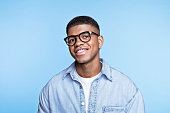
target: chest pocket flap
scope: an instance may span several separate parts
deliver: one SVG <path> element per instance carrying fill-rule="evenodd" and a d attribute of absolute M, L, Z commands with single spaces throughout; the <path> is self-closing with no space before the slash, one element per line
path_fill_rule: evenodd
<path fill-rule="evenodd" d="M 102 109 L 103 113 L 125 113 L 125 108 L 124 107 L 114 106 L 106 106 L 102 107 Z"/>

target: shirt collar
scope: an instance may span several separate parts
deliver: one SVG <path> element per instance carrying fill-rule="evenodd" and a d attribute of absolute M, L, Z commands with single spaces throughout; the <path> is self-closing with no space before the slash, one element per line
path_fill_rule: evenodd
<path fill-rule="evenodd" d="M 110 67 L 111 68 L 107 62 L 101 58 L 100 57 L 100 61 L 102 64 L 102 68 L 101 73 L 106 76 L 107 79 L 111 81 L 112 81 L 112 76 L 111 71 Z"/>
<path fill-rule="evenodd" d="M 102 75 L 105 75 L 108 80 L 112 81 L 112 77 L 111 70 L 110 68 L 112 68 L 108 65 L 110 64 L 108 64 L 101 58 L 100 57 L 100 61 L 102 64 L 102 70 L 101 71 Z M 73 80 L 77 79 L 73 76 L 74 74 L 74 72 L 76 68 L 75 65 L 75 60 L 66 70 L 66 74 L 63 75 L 63 79 L 68 75 L 70 75 Z"/>
<path fill-rule="evenodd" d="M 75 67 L 75 61 L 66 69 L 66 73 L 63 75 L 63 79 L 68 75 L 70 75 L 73 80 L 75 79 L 73 75 L 76 68 Z"/>

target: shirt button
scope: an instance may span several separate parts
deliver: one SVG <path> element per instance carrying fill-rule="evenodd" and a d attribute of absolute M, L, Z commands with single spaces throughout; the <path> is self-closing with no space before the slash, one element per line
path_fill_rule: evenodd
<path fill-rule="evenodd" d="M 80 104 L 83 106 L 86 104 L 83 102 Z"/>

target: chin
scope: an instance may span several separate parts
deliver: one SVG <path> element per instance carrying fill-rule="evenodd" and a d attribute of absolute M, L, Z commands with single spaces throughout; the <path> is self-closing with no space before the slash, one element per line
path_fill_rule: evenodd
<path fill-rule="evenodd" d="M 77 63 L 82 64 L 86 63 L 86 61 L 78 60 L 76 60 Z"/>
<path fill-rule="evenodd" d="M 89 60 L 85 59 L 82 60 L 76 59 L 76 62 L 80 64 L 84 64 L 89 62 Z"/>

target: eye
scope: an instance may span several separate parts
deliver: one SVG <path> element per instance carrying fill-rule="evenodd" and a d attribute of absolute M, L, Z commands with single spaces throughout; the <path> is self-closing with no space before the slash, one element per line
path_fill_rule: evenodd
<path fill-rule="evenodd" d="M 75 39 L 73 38 L 69 38 L 68 40 L 68 44 L 69 43 L 75 42 Z"/>
<path fill-rule="evenodd" d="M 88 35 L 85 35 L 81 38 L 87 39 L 85 38 L 89 38 L 89 36 Z"/>

